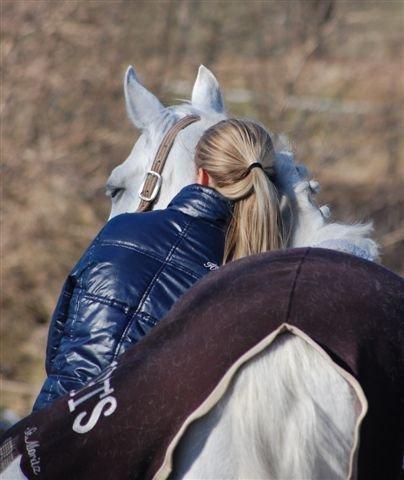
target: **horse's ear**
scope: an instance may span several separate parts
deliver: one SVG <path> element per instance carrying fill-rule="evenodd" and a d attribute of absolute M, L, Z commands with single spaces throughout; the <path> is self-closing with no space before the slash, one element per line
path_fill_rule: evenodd
<path fill-rule="evenodd" d="M 140 129 L 144 129 L 148 127 L 153 119 L 161 113 L 164 108 L 160 101 L 139 82 L 133 67 L 129 66 L 126 72 L 124 82 L 124 88 L 126 108 L 129 118 L 136 127 Z"/>
<path fill-rule="evenodd" d="M 218 113 L 224 113 L 224 105 L 222 96 L 218 81 L 211 71 L 204 66 L 200 65 L 192 93 L 192 104 L 193 104 L 202 108 L 212 110 Z"/>

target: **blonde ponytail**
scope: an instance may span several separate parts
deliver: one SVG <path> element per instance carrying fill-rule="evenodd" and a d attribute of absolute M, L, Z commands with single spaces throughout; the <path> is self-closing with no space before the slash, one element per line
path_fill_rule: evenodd
<path fill-rule="evenodd" d="M 223 264 L 246 256 L 284 247 L 284 236 L 277 189 L 271 179 L 275 174 L 275 156 L 271 139 L 267 131 L 259 125 L 252 122 L 233 119 L 229 119 L 216 124 L 205 132 L 197 145 L 195 159 L 197 167 L 207 171 L 212 182 L 212 186 L 223 195 L 235 202 L 233 216 L 227 232 L 224 253 Z"/>

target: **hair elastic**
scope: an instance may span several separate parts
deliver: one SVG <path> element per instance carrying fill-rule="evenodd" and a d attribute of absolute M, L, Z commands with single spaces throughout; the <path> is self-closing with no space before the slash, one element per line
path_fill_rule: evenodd
<path fill-rule="evenodd" d="M 247 168 L 248 174 L 252 169 L 257 167 L 262 169 L 263 171 L 263 167 L 262 164 L 258 162 L 255 162 L 253 163 Z"/>
<path fill-rule="evenodd" d="M 257 162 L 255 162 L 253 163 L 247 167 L 247 168 L 241 176 L 240 179 L 241 180 L 247 176 L 251 171 L 253 168 L 258 167 L 262 170 L 264 170 L 264 168 L 261 163 Z"/>

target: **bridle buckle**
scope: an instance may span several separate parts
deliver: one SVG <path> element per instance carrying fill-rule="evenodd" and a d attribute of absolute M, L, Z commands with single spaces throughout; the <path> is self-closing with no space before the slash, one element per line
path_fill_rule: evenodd
<path fill-rule="evenodd" d="M 151 170 L 147 171 L 143 182 L 139 190 L 138 195 L 141 199 L 147 202 L 150 202 L 154 200 L 158 194 L 161 187 L 162 179 L 161 175 L 154 171 Z M 142 194 L 143 189 L 148 178 L 148 174 L 154 176 L 157 180 L 156 184 L 153 189 L 153 192 L 148 196 Z"/>

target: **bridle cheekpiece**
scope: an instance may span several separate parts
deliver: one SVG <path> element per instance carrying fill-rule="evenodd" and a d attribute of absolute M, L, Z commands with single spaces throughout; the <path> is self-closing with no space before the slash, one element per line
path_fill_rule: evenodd
<path fill-rule="evenodd" d="M 138 193 L 141 201 L 136 212 L 144 212 L 150 210 L 161 188 L 162 180 L 162 172 L 168 156 L 176 138 L 179 132 L 191 124 L 201 119 L 196 115 L 189 115 L 184 117 L 174 124 L 166 133 L 158 149 L 150 170 L 147 171 L 144 179 Z"/>

